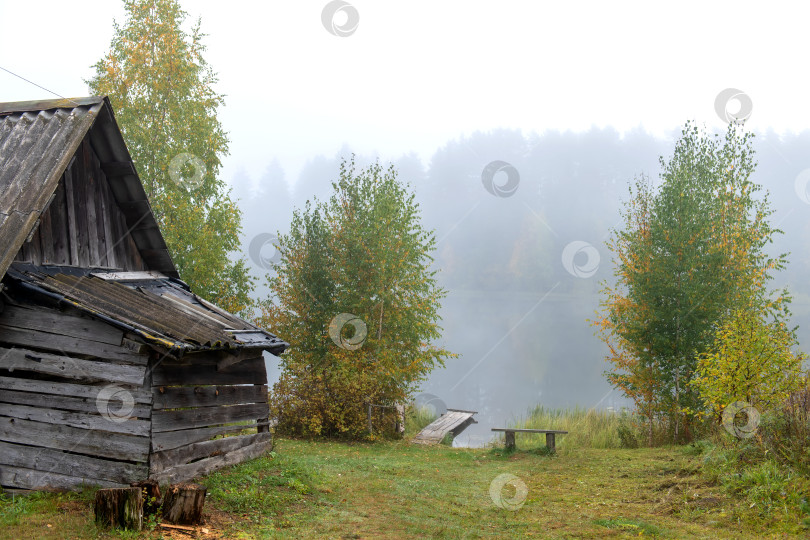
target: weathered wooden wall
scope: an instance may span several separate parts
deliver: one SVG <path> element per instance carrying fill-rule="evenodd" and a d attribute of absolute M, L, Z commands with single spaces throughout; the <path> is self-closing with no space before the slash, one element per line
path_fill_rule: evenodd
<path fill-rule="evenodd" d="M 15 260 L 30 262 L 34 264 L 61 264 L 85 267 L 99 267 L 118 268 L 128 271 L 147 270 L 109 186 L 108 180 L 90 143 L 85 138 L 60 180 L 58 187 L 46 211 L 40 216 L 40 223 L 18 254 Z"/>
<path fill-rule="evenodd" d="M 25 489 L 72 489 L 82 485 L 119 486 L 150 477 L 163 483 L 181 481 L 258 456 L 272 448 L 272 436 L 268 428 L 267 377 L 260 349 L 244 351 L 238 356 L 222 352 L 189 353 L 180 361 L 146 354 L 151 350 L 117 328 L 70 309 L 57 309 L 21 303 L 6 298 L 0 313 L 0 486 Z M 132 408 L 128 415 L 120 417 L 120 401 L 103 402 L 104 390 L 132 396 Z"/>
<path fill-rule="evenodd" d="M 272 437 L 268 429 L 267 381 L 264 361 L 259 350 L 246 353 L 235 363 L 223 353 L 210 352 L 185 355 L 182 363 L 166 360 L 154 366 L 152 377 L 153 406 L 152 421 L 152 454 L 150 458 L 150 477 L 163 482 L 183 481 L 223 466 L 233 464 L 258 456 L 272 447 Z M 220 435 L 234 435 L 246 431 L 250 433 L 216 439 Z"/>
<path fill-rule="evenodd" d="M 47 488 L 72 489 L 84 484 L 107 486 L 116 486 L 147 478 L 152 393 L 145 383 L 148 356 L 142 353 L 142 347 L 128 340 L 121 330 L 74 312 L 9 303 L 7 298 L 0 316 L 0 486 L 24 489 Z M 107 387 L 106 393 L 122 392 L 132 397 L 133 405 L 130 414 L 119 419 L 122 403 L 115 400 L 105 403 L 101 392 Z"/>

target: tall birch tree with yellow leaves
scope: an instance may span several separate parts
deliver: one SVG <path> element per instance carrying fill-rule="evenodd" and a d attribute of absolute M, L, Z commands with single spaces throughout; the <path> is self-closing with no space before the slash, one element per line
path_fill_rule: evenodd
<path fill-rule="evenodd" d="M 215 92 L 216 75 L 204 58 L 203 35 L 199 19 L 187 33 L 182 26 L 188 15 L 176 0 L 125 0 L 126 19 L 122 26 L 114 22 L 114 36 L 109 50 L 95 65 L 95 74 L 88 82 L 91 93 L 109 96 L 119 124 L 170 252 L 182 279 L 196 292 L 232 312 L 244 311 L 251 303 L 249 293 L 255 286 L 243 259 L 233 260 L 228 256 L 239 248 L 241 213 L 219 173 L 223 158 L 228 152 L 228 137 L 217 117 L 217 111 L 224 103 L 224 96 Z"/>
<path fill-rule="evenodd" d="M 687 122 L 669 160 L 662 159 L 661 185 L 656 188 L 648 182 L 638 182 L 625 209 L 625 229 L 615 231 L 609 245 L 614 253 L 616 285 L 605 287 L 602 309 L 594 323 L 610 351 L 608 379 L 633 400 L 648 422 L 648 442 L 652 443 L 652 428 L 654 421 L 666 426 L 675 441 L 691 438 L 695 418 L 722 393 L 697 382 L 713 369 L 734 369 L 732 363 L 717 367 L 718 354 L 723 348 L 739 350 L 739 342 L 730 342 L 734 327 L 744 326 L 743 321 L 752 321 L 748 310 L 769 316 L 775 325 L 758 328 L 780 339 L 779 351 L 784 352 L 784 334 L 790 297 L 787 291 L 772 291 L 767 287 L 773 272 L 783 268 L 787 255 L 768 255 L 767 246 L 780 231 L 768 223 L 772 212 L 767 194 L 749 178 L 756 168 L 751 135 L 732 123 L 724 137 L 713 136 Z M 759 361 L 750 360 L 748 378 L 761 378 L 777 368 L 763 358 L 783 363 L 778 357 L 763 353 Z M 763 332 L 749 338 L 751 346 L 765 345 Z"/>

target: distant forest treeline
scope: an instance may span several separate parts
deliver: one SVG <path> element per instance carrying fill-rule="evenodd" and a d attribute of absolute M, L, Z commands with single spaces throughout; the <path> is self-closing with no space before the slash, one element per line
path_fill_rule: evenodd
<path fill-rule="evenodd" d="M 597 307 L 601 280 L 612 277 L 610 255 L 603 243 L 619 219 L 619 210 L 633 178 L 643 173 L 657 181 L 660 155 L 670 155 L 680 131 L 675 129 L 668 138 L 658 138 L 639 129 L 623 134 L 608 128 L 579 133 L 555 132 L 527 136 L 516 130 L 497 130 L 450 141 L 424 164 L 414 153 L 392 160 L 402 179 L 410 182 L 422 209 L 424 225 L 435 230 L 438 241 L 435 264 L 440 284 L 450 291 L 444 307 L 446 347 L 464 356 L 433 377 L 431 388 L 446 401 L 452 399 L 486 405 L 493 393 L 508 392 L 520 411 L 540 401 L 551 406 L 572 404 L 593 405 L 609 389 L 600 374 L 606 369 L 601 346 L 586 321 Z M 774 253 L 790 252 L 788 268 L 777 275 L 774 286 L 788 285 L 794 294 L 793 323 L 799 325 L 800 343 L 810 343 L 810 256 L 810 206 L 803 171 L 810 168 L 810 132 L 784 135 L 768 132 L 754 138 L 758 167 L 752 179 L 769 191 L 775 213 L 771 222 L 784 233 L 771 248 Z M 345 147 L 332 158 L 316 157 L 306 164 L 290 190 L 278 161 L 271 162 L 260 180 L 239 172 L 231 181 L 244 213 L 244 253 L 247 257 L 250 240 L 259 234 L 287 230 L 293 209 L 314 196 L 325 199 L 337 174 L 341 157 L 350 157 L 351 147 Z M 519 186 L 511 197 L 498 197 L 485 190 L 481 175 L 487 165 L 497 160 L 511 164 L 519 174 Z M 563 249 L 573 241 L 588 242 L 599 254 L 598 270 L 577 278 L 563 265 Z M 594 262 L 581 249 L 572 260 L 575 267 Z M 361 167 L 377 157 L 357 155 Z M 258 276 L 266 271 L 253 264 Z M 507 180 L 496 175 L 496 184 Z"/>
<path fill-rule="evenodd" d="M 519 131 L 503 130 L 481 133 L 447 143 L 425 164 L 413 153 L 393 160 L 401 178 L 411 183 L 419 200 L 426 225 L 435 229 L 441 242 L 436 260 L 446 287 L 482 290 L 543 290 L 567 276 L 559 257 L 565 245 L 574 240 L 586 240 L 602 252 L 600 244 L 618 219 L 619 204 L 626 198 L 629 181 L 641 173 L 656 179 L 659 167 L 658 157 L 671 151 L 674 138 L 657 138 L 640 130 L 621 135 L 610 128 L 578 133 L 549 133 L 525 137 Z M 772 133 L 758 134 L 755 143 L 759 167 L 753 179 L 769 190 L 776 212 L 775 221 L 785 232 L 776 248 L 792 252 L 790 268 L 778 278 L 791 285 L 795 293 L 810 293 L 810 284 L 804 280 L 810 259 L 804 252 L 810 238 L 810 205 L 801 199 L 795 189 L 797 176 L 810 166 L 810 132 L 783 136 Z M 332 158 L 318 156 L 306 164 L 290 192 L 283 170 L 276 160 L 269 165 L 263 177 L 255 181 L 242 172 L 233 179 L 234 194 L 244 212 L 244 238 L 248 241 L 257 234 L 287 229 L 293 206 L 300 206 L 311 197 L 327 198 L 341 158 L 353 153 L 347 146 Z M 487 164 L 498 159 L 512 164 L 520 175 L 520 185 L 512 197 L 498 198 L 485 191 L 480 175 Z M 601 280 L 611 271 L 605 259 L 595 277 Z M 374 162 L 374 156 L 358 156 L 359 165 Z"/>

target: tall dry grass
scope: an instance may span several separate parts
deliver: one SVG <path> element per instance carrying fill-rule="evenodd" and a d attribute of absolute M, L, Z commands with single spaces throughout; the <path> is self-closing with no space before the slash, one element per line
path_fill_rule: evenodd
<path fill-rule="evenodd" d="M 412 405 L 406 408 L 405 425 L 405 435 L 406 437 L 415 435 L 428 425 L 438 418 L 438 415 L 433 407 L 419 407 Z"/>
<path fill-rule="evenodd" d="M 527 416 L 512 423 L 512 427 L 528 429 L 544 429 L 568 431 L 567 435 L 557 436 L 556 443 L 558 451 L 574 448 L 616 448 L 637 446 L 638 442 L 637 428 L 630 412 L 617 412 L 601 409 L 588 409 L 577 407 L 570 409 L 557 409 L 538 406 L 528 412 Z M 518 434 L 516 440 L 517 446 L 527 448 L 545 445 L 545 434 Z"/>

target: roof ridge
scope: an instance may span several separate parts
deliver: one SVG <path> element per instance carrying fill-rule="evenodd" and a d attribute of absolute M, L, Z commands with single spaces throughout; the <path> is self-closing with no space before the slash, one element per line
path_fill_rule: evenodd
<path fill-rule="evenodd" d="M 4 102 L 0 103 L 0 115 L 5 115 L 14 113 L 34 111 L 40 111 L 56 109 L 72 109 L 82 106 L 91 106 L 96 105 L 108 99 L 107 96 L 87 96 L 85 97 L 52 99 L 10 102 Z"/>

